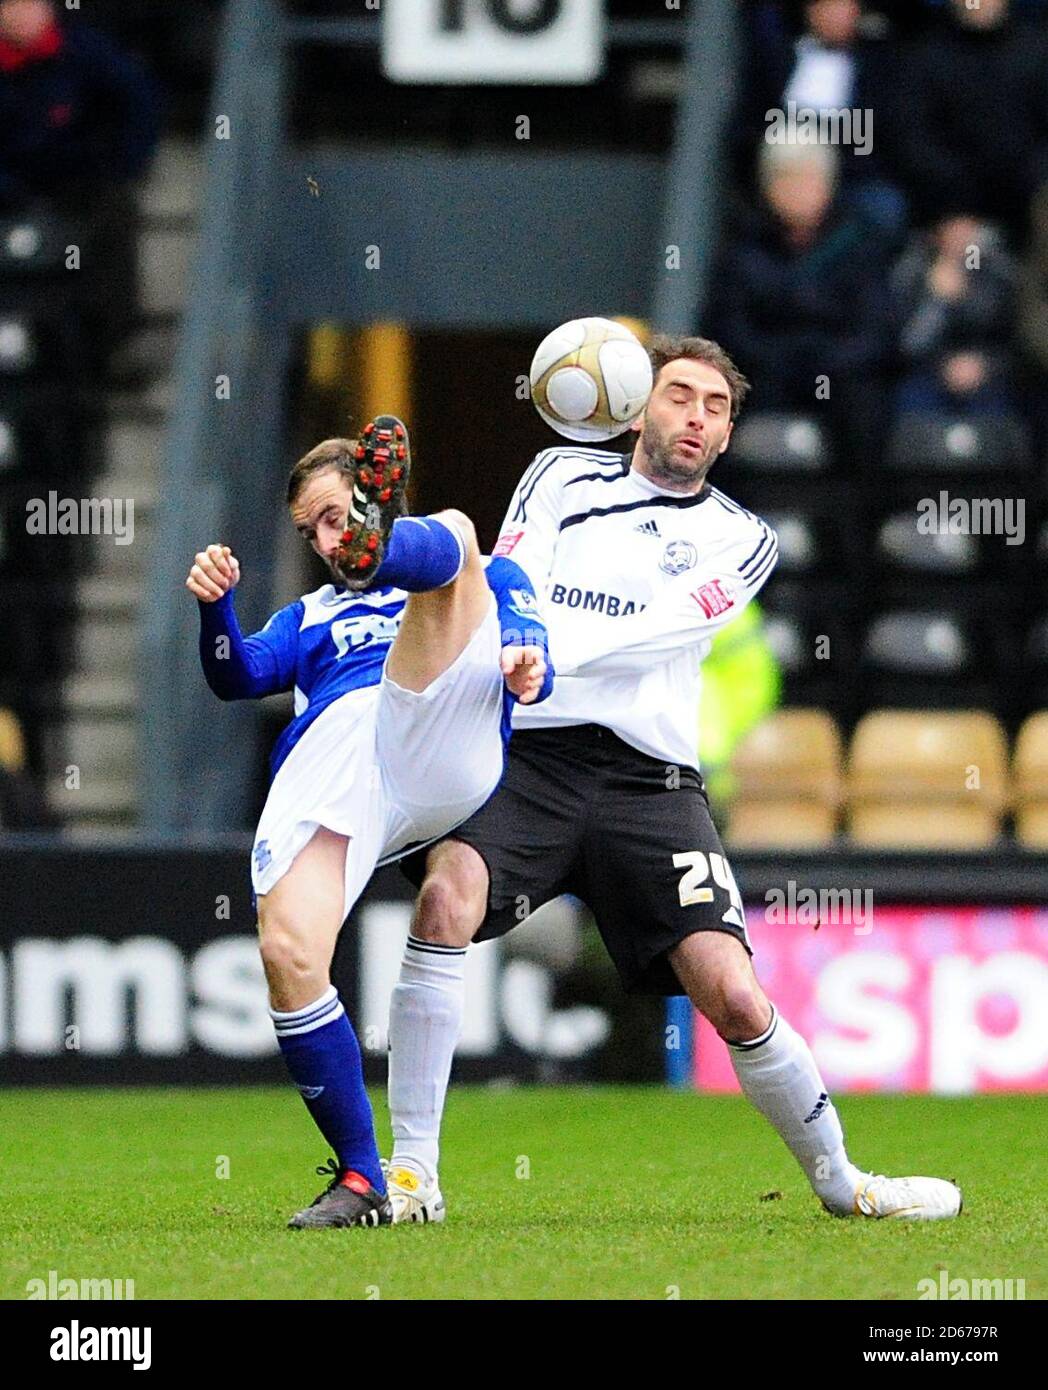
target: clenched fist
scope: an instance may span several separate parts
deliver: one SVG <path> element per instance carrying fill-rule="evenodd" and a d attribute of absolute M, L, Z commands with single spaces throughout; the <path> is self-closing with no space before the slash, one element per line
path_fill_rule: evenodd
<path fill-rule="evenodd" d="M 546 655 L 542 647 L 507 645 L 501 652 L 501 669 L 506 685 L 521 705 L 526 705 L 534 702 L 541 690 L 547 669 Z"/>
<path fill-rule="evenodd" d="M 227 545 L 211 544 L 203 551 L 197 553 L 186 581 L 186 586 L 201 602 L 213 602 L 221 598 L 239 582 L 240 576 L 239 563 Z"/>

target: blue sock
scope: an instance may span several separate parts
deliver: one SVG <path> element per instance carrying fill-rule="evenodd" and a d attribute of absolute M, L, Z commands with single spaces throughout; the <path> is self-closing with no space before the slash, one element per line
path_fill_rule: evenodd
<path fill-rule="evenodd" d="M 311 1115 L 334 1152 L 340 1167 L 362 1174 L 380 1194 L 386 1191 L 380 1166 L 371 1107 L 364 1085 L 360 1051 L 355 1034 L 333 984 L 317 1001 L 299 1010 L 287 1013 L 270 1010 L 282 1055 Z"/>
<path fill-rule="evenodd" d="M 464 543 L 458 530 L 432 517 L 400 517 L 393 525 L 382 561 L 372 580 L 373 587 L 391 586 L 410 592 L 424 592 L 440 588 L 455 579 L 462 569 L 465 559 Z"/>

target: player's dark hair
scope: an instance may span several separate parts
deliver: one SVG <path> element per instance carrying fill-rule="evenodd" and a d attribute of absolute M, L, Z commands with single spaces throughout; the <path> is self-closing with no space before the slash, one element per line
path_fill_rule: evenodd
<path fill-rule="evenodd" d="M 333 438 L 322 441 L 296 462 L 289 475 L 287 487 L 287 505 L 291 506 L 310 477 L 323 469 L 334 468 L 348 475 L 352 475 L 357 441 L 343 438 Z"/>
<path fill-rule="evenodd" d="M 656 379 L 662 368 L 672 361 L 684 358 L 694 360 L 710 366 L 722 374 L 728 384 L 731 398 L 730 417 L 733 422 L 737 419 L 750 389 L 750 383 L 724 348 L 712 340 L 690 336 L 662 334 L 654 336 L 649 349 L 649 356 L 652 364 L 653 374 Z"/>

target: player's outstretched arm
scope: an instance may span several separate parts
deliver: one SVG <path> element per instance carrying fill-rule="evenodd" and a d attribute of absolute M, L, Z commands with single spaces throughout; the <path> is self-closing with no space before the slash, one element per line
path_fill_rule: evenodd
<path fill-rule="evenodd" d="M 240 578 L 239 564 L 228 545 L 212 544 L 196 555 L 185 584 L 198 601 L 201 626 L 199 648 L 202 670 L 212 691 L 222 700 L 256 698 L 290 689 L 293 684 L 301 603 L 293 604 L 274 615 L 262 631 L 245 638 L 241 632 L 233 605 L 233 591 Z"/>
<path fill-rule="evenodd" d="M 529 576 L 514 562 L 503 557 L 494 557 L 487 562 L 485 573 L 488 585 L 496 597 L 501 633 L 502 650 L 500 664 L 507 688 L 520 704 L 530 704 L 545 700 L 552 693 L 555 673 L 549 655 L 548 633 L 541 619 Z"/>

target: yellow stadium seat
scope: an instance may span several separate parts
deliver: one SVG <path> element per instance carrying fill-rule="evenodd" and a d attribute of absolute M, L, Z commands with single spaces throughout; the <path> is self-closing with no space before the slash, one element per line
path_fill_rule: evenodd
<path fill-rule="evenodd" d="M 991 847 L 1000 835 L 1000 817 L 998 813 L 977 804 L 966 805 L 946 802 L 914 803 L 872 802 L 853 805 L 849 817 L 849 836 L 854 843 L 865 847 L 904 850 L 964 850 Z"/>
<path fill-rule="evenodd" d="M 746 735 L 735 751 L 731 766 L 737 789 L 728 820 L 726 840 L 735 847 L 798 848 L 824 846 L 834 838 L 841 793 L 842 746 L 837 726 L 831 717 L 821 710 L 793 708 L 775 711 Z"/>
<path fill-rule="evenodd" d="M 1020 844 L 1029 848 L 1048 849 L 1048 709 L 1031 715 L 1021 727 L 1016 741 L 1012 769 L 1016 836 Z"/>
<path fill-rule="evenodd" d="M 0 766 L 8 772 L 17 773 L 23 770 L 25 763 L 25 750 L 24 737 L 19 721 L 12 711 L 0 707 Z"/>
<path fill-rule="evenodd" d="M 832 843 L 836 830 L 837 812 L 834 806 L 811 801 L 777 800 L 733 802 L 725 834 L 725 843 L 738 849 L 781 849 L 822 848 Z"/>
<path fill-rule="evenodd" d="M 849 834 L 855 843 L 874 848 L 955 849 L 987 847 L 997 839 L 1008 798 L 1007 744 L 1003 728 L 993 715 L 983 711 L 881 710 L 865 716 L 857 726 L 851 743 L 847 786 Z"/>

